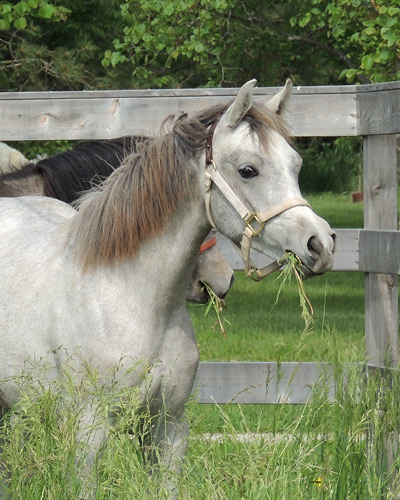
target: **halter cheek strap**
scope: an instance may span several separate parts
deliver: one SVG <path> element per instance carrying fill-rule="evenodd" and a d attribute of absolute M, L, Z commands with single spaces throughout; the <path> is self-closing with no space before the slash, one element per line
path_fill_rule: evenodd
<path fill-rule="evenodd" d="M 242 234 L 242 239 L 240 245 L 242 260 L 243 260 L 246 274 L 254 280 L 259 281 L 265 277 L 281 268 L 283 264 L 276 261 L 261 269 L 257 269 L 251 262 L 250 257 L 251 240 L 261 232 L 266 222 L 292 208 L 298 206 L 305 206 L 310 207 L 309 203 L 302 197 L 289 198 L 260 213 L 249 210 L 234 192 L 218 171 L 217 167 L 212 157 L 212 139 L 218 120 L 211 127 L 207 138 L 206 147 L 206 158 L 205 179 L 206 195 L 205 200 L 208 219 L 211 225 L 216 229 L 216 227 L 211 215 L 210 200 L 210 193 L 213 182 L 238 213 L 245 223 L 245 228 Z"/>

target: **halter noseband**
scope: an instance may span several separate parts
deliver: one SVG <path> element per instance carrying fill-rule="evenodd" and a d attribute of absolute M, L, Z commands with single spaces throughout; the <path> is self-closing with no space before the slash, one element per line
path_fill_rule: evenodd
<path fill-rule="evenodd" d="M 299 197 L 287 199 L 262 212 L 253 212 L 246 207 L 223 178 L 219 172 L 213 157 L 213 150 L 212 146 L 213 136 L 221 115 L 220 114 L 210 127 L 206 141 L 205 179 L 206 189 L 206 195 L 205 199 L 207 216 L 212 227 L 216 227 L 211 215 L 210 202 L 210 194 L 212 183 L 216 184 L 221 192 L 241 217 L 245 223 L 245 228 L 242 234 L 242 239 L 240 244 L 238 244 L 244 264 L 246 275 L 255 281 L 259 281 L 270 274 L 280 269 L 284 265 L 277 261 L 273 262 L 261 269 L 257 269 L 251 262 L 250 257 L 251 239 L 259 234 L 262 230 L 266 222 L 295 206 L 305 206 L 311 208 L 308 202 L 303 198 Z"/>

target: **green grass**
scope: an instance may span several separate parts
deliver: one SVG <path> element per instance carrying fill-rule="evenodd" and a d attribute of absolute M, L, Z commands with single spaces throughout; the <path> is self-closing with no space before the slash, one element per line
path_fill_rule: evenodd
<path fill-rule="evenodd" d="M 324 193 L 320 194 L 306 194 L 305 197 L 317 214 L 327 220 L 332 228 L 361 228 L 364 226 L 363 217 L 364 203 L 354 203 L 350 193 L 337 194 L 331 193 Z M 398 221 L 400 218 L 400 203 L 397 210 Z M 397 190 L 397 196 L 400 200 L 400 185 Z"/>
<path fill-rule="evenodd" d="M 304 282 L 304 288 L 314 310 L 314 317 L 311 329 L 304 332 L 305 326 L 302 318 L 297 286 L 293 279 L 290 286 L 285 286 L 281 292 L 277 304 L 276 299 L 280 284 L 273 275 L 259 283 L 255 283 L 241 272 L 236 272 L 234 285 L 226 298 L 227 309 L 223 311 L 222 316 L 226 320 L 225 324 L 226 336 L 224 337 L 217 326 L 213 327 L 216 320 L 211 310 L 206 316 L 206 307 L 188 306 L 195 329 L 202 361 L 331 361 L 335 358 L 336 352 L 340 351 L 344 359 L 364 359 L 364 305 L 363 274 L 334 272 Z"/>
<path fill-rule="evenodd" d="M 195 416 L 195 403 L 189 403 L 189 416 L 192 422 L 192 435 L 182 473 L 178 478 L 179 498 L 186 500 L 357 500 L 398 499 L 400 492 L 399 473 L 400 457 L 399 448 L 390 449 L 389 442 L 399 430 L 400 399 L 391 395 L 400 393 L 399 373 L 382 375 L 376 372 L 366 377 L 363 365 L 336 363 L 337 396 L 334 402 L 327 399 L 324 382 L 316 387 L 308 404 L 300 407 L 287 420 L 285 428 L 275 430 L 275 434 L 241 442 L 239 432 L 252 432 L 242 406 L 236 406 L 236 414 L 232 417 L 227 407 L 217 407 L 221 421 L 221 434 L 216 441 L 205 435 L 207 414 Z M 151 475 L 140 450 L 138 437 L 142 436 L 142 425 L 151 425 L 148 417 L 138 412 L 137 392 L 111 384 L 103 386 L 90 371 L 88 381 L 73 384 L 69 374 L 49 386 L 30 374 L 22 379 L 23 396 L 15 409 L 3 418 L 0 430 L 3 449 L 0 455 L 2 466 L 10 475 L 0 474 L 4 499 L 67 500 L 86 497 L 96 500 L 167 499 L 168 495 L 165 485 L 166 471 L 154 469 Z M 98 406 L 98 414 L 103 422 L 111 406 L 120 410 L 114 427 L 94 466 L 82 477 L 82 466 L 86 451 L 84 443 L 77 445 L 76 435 L 82 402 L 88 398 Z M 126 433 L 128 427 L 135 431 L 131 434 Z M 367 441 L 367 435 L 375 437 Z M 263 432 L 261 424 L 257 431 Z M 240 422 L 239 430 L 235 420 Z"/>
<path fill-rule="evenodd" d="M 328 221 L 332 228 L 361 228 L 364 226 L 363 219 L 363 215 L 364 203 L 355 203 L 352 201 L 351 194 L 347 193 L 342 194 L 324 193 L 322 194 L 313 194 L 305 195 L 305 197 L 312 207 L 315 212 L 321 217 Z"/>
<path fill-rule="evenodd" d="M 322 194 L 310 194 L 305 196 L 315 212 L 321 217 L 328 221 L 332 228 L 341 228 L 364 227 L 364 203 L 352 203 L 351 194 L 347 193 L 343 194 L 324 193 Z"/>
<path fill-rule="evenodd" d="M 398 467 L 400 463 L 399 449 L 395 448 L 393 454 L 389 451 L 391 438 L 395 441 L 394 431 L 398 433 L 399 398 L 393 398 L 392 394 L 399 382 L 397 373 L 390 381 L 375 373 L 366 379 L 363 374 L 363 366 L 352 366 L 346 369 L 340 367 L 337 373 L 338 381 L 346 375 L 347 384 L 340 384 L 335 404 L 326 399 L 322 385 L 315 393 L 309 404 L 299 408 L 296 416 L 287 426 L 283 433 L 253 441 L 239 442 L 237 431 L 225 409 L 221 408 L 220 412 L 223 422 L 221 443 L 211 442 L 208 437 L 191 444 L 189 458 L 197 483 L 197 491 L 190 489 L 190 494 L 183 497 L 194 499 L 206 498 L 215 499 L 298 499 L 375 500 L 383 498 L 398 499 L 400 492 Z M 213 489 L 205 479 L 207 473 L 212 479 Z M 197 492 L 207 490 L 209 497 Z M 375 437 L 367 442 L 367 433 Z"/>

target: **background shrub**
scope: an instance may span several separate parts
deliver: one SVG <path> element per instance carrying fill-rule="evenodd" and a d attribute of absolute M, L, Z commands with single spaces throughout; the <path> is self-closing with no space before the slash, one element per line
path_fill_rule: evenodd
<path fill-rule="evenodd" d="M 300 174 L 300 186 L 303 192 L 313 193 L 328 192 L 340 193 L 357 189 L 358 183 L 358 176 L 360 161 L 360 142 L 359 138 L 350 138 L 345 137 L 336 139 L 306 138 L 298 139 L 297 145 L 300 153 L 303 159 L 303 165 Z"/>

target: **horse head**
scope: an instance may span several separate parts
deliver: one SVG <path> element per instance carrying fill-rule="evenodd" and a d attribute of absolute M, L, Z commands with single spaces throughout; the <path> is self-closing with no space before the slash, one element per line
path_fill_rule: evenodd
<path fill-rule="evenodd" d="M 211 232 L 201 246 L 194 271 L 187 290 L 186 299 L 190 302 L 206 304 L 210 298 L 205 285 L 208 285 L 217 296 L 222 299 L 226 296 L 234 281 L 234 274 L 232 269 L 221 253 L 218 247 L 216 238 Z"/>
<path fill-rule="evenodd" d="M 253 104 L 253 87 L 257 81 L 251 80 L 242 87 L 234 101 L 210 129 L 206 147 L 206 200 L 209 222 L 233 241 L 241 242 L 246 270 L 249 275 L 254 271 L 248 258 L 250 247 L 279 261 L 285 252 L 293 252 L 301 261 L 305 274 L 314 275 L 323 273 L 332 269 L 336 237 L 327 222 L 315 214 L 309 205 L 301 196 L 298 177 L 302 162 L 301 157 L 290 145 L 290 139 L 280 115 L 286 107 L 291 94 L 292 83 L 288 80 L 283 90 L 263 105 Z"/>

